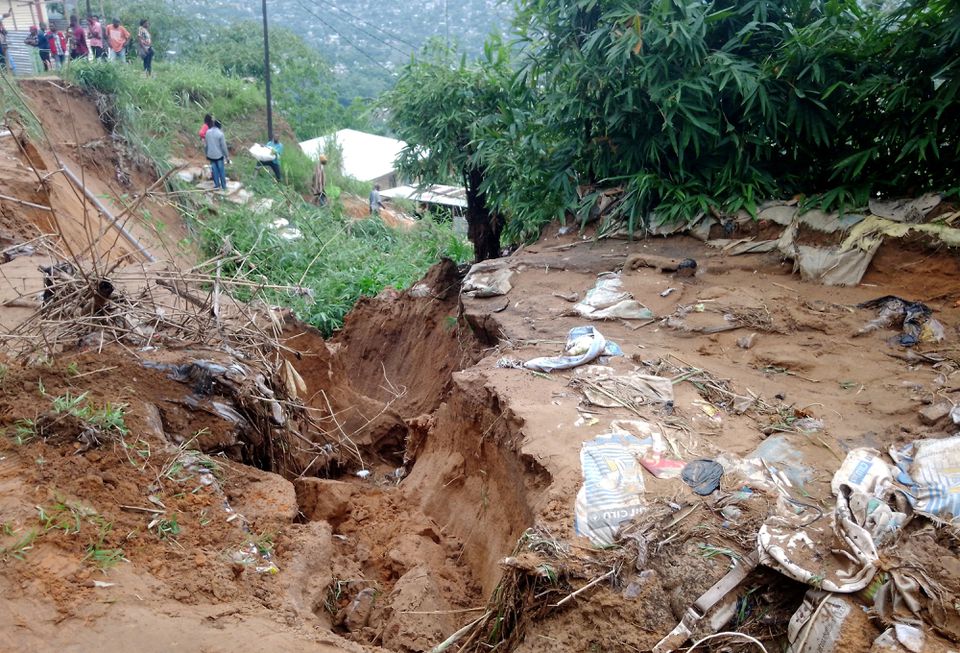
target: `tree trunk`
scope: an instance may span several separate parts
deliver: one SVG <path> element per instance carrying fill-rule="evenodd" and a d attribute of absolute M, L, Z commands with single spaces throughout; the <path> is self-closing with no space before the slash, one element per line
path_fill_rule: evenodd
<path fill-rule="evenodd" d="M 484 178 L 484 170 L 480 168 L 471 168 L 464 172 L 464 176 L 467 200 L 467 210 L 466 217 L 468 224 L 468 236 L 474 247 L 475 253 L 475 263 L 500 256 L 500 238 L 503 222 L 499 215 L 492 213 L 487 206 L 485 195 L 478 190 Z"/>

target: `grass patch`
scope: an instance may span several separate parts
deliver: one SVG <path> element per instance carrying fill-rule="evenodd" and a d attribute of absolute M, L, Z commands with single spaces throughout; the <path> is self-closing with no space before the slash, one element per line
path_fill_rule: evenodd
<path fill-rule="evenodd" d="M 269 215 L 258 215 L 246 208 L 222 204 L 218 212 L 202 219 L 201 240 L 206 252 L 212 256 L 220 251 L 225 241 L 245 257 L 229 271 L 266 284 L 300 286 L 304 292 L 294 294 L 266 291 L 268 301 L 292 307 L 299 317 L 327 334 L 340 327 L 345 315 L 361 296 L 374 296 L 387 287 L 406 288 L 422 276 L 428 267 L 444 256 L 463 263 L 472 257 L 471 247 L 453 232 L 451 226 L 424 219 L 409 231 L 391 229 L 376 217 L 354 222 L 343 214 L 338 204 L 321 209 L 296 198 L 277 202 Z M 280 216 L 301 232 L 302 238 L 287 241 L 270 224 Z M 240 299 L 253 299 L 251 292 Z"/>
<path fill-rule="evenodd" d="M 191 64 L 158 64 L 154 77 L 145 77 L 132 66 L 119 66 L 96 62 L 77 62 L 66 73 L 68 80 L 98 94 L 102 113 L 137 153 L 146 157 L 161 171 L 167 170 L 169 154 L 197 142 L 196 130 L 207 111 L 222 120 L 234 159 L 226 173 L 260 198 L 274 199 L 273 207 L 264 216 L 226 201 L 215 202 L 194 192 L 181 195 L 180 208 L 205 254 L 219 255 L 227 242 L 246 259 L 223 272 L 242 275 L 269 285 L 302 287 L 303 292 L 294 296 L 266 290 L 266 301 L 291 307 L 299 317 L 328 334 L 341 325 L 344 316 L 360 297 L 375 295 L 387 287 L 406 288 L 444 255 L 462 263 L 472 258 L 472 248 L 452 231 L 452 226 L 425 219 L 413 230 L 398 232 L 376 219 L 354 222 L 342 215 L 341 192 L 351 192 L 365 198 L 371 185 L 344 178 L 339 173 L 340 151 L 328 147 L 328 207 L 319 208 L 302 199 L 309 194 L 314 165 L 291 138 L 283 139 L 282 182 L 278 184 L 268 169 L 257 168 L 254 160 L 239 149 L 242 144 L 266 139 L 260 114 L 266 108 L 263 93 L 256 85 Z M 280 218 L 303 234 L 298 240 L 285 240 L 270 224 Z M 241 300 L 252 300 L 258 294 L 254 290 L 238 295 Z M 173 187 L 193 191 L 192 187 L 172 181 Z"/>

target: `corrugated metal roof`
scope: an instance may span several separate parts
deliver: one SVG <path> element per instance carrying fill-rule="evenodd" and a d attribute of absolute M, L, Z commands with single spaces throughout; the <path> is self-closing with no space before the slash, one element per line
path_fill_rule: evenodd
<path fill-rule="evenodd" d="M 400 152 L 407 145 L 403 141 L 349 129 L 343 129 L 333 134 L 304 141 L 299 144 L 306 155 L 315 160 L 323 152 L 327 139 L 334 138 L 342 154 L 343 160 L 343 173 L 360 181 L 372 181 L 394 172 L 396 168 L 395 162 Z"/>
<path fill-rule="evenodd" d="M 25 44 L 24 40 L 30 35 L 28 30 L 13 31 L 8 29 L 8 40 L 9 54 L 14 70 L 14 74 L 20 76 L 29 76 L 37 74 L 39 66 L 39 60 L 36 48 Z"/>
<path fill-rule="evenodd" d="M 399 198 L 414 201 L 455 207 L 467 209 L 466 192 L 463 187 L 439 185 L 434 185 L 421 188 L 408 185 L 404 185 L 381 191 L 381 196 L 388 198 Z"/>

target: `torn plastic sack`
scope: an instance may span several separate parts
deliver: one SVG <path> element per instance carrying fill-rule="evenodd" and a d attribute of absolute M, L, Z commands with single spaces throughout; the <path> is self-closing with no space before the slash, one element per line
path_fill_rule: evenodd
<path fill-rule="evenodd" d="M 891 449 L 890 454 L 899 469 L 897 481 L 908 488 L 906 495 L 915 511 L 938 521 L 949 522 L 954 525 L 960 525 L 960 450 L 960 435 L 948 438 L 921 440 L 912 443 L 900 449 Z"/>
<path fill-rule="evenodd" d="M 743 239 L 719 239 L 709 240 L 705 243 L 709 246 L 721 249 L 724 254 L 733 256 L 757 253 L 765 253 L 775 251 L 778 247 L 779 239 L 767 240 L 756 240 L 752 238 L 747 238 Z"/>
<path fill-rule="evenodd" d="M 618 273 L 607 272 L 599 275 L 595 286 L 587 292 L 583 300 L 574 306 L 574 310 L 583 317 L 594 320 L 613 319 L 653 319 L 653 313 L 637 301 L 628 293 L 623 290 L 622 281 Z"/>
<path fill-rule="evenodd" d="M 487 263 L 479 263 L 471 267 L 463 282 L 462 291 L 467 296 L 481 298 L 506 295 L 512 288 L 512 280 L 516 272 L 499 264 L 495 267 Z"/>
<path fill-rule="evenodd" d="M 890 466 L 882 457 L 881 452 L 868 448 L 858 448 L 852 450 L 848 453 L 839 470 L 835 473 L 831 483 L 831 489 L 835 495 L 839 495 L 841 486 L 846 485 L 862 493 L 876 497 L 886 496 L 892 491 L 893 477 Z"/>
<path fill-rule="evenodd" d="M 898 342 L 904 346 L 912 346 L 920 342 L 941 342 L 945 336 L 944 329 L 940 323 L 932 319 L 932 310 L 926 305 L 920 302 L 913 302 L 894 296 L 888 295 L 859 304 L 857 308 L 870 309 L 879 309 L 878 316 L 862 327 L 855 335 L 861 335 L 881 329 L 903 329 Z"/>
<path fill-rule="evenodd" d="M 852 593 L 864 589 L 873 579 L 878 569 L 879 557 L 872 539 L 865 529 L 842 517 L 839 510 L 828 516 L 810 518 L 808 514 L 789 516 L 774 515 L 768 518 L 758 532 L 757 539 L 761 564 L 772 568 L 797 581 L 833 592 Z"/>
<path fill-rule="evenodd" d="M 788 627 L 788 653 L 842 653 L 848 649 L 847 641 L 862 641 L 864 631 L 869 632 L 869 618 L 864 612 L 850 597 L 812 589 L 805 594 L 803 602 L 791 618 Z"/>
<path fill-rule="evenodd" d="M 566 355 L 554 357 L 538 357 L 525 362 L 521 365 L 527 369 L 543 372 L 551 372 L 575 368 L 595 360 L 603 355 L 610 356 L 619 356 L 623 354 L 622 350 L 616 343 L 606 340 L 602 334 L 592 326 L 574 327 L 569 331 L 564 351 Z"/>
<path fill-rule="evenodd" d="M 638 456 L 641 465 L 656 478 L 677 478 L 682 472 L 686 464 L 681 460 L 677 446 L 671 441 L 656 427 L 648 422 L 641 420 L 614 420 L 609 428 L 612 433 L 620 433 L 639 437 L 641 450 Z"/>
<path fill-rule="evenodd" d="M 641 514 L 645 507 L 643 496 L 645 489 L 642 469 L 637 459 L 643 453 L 644 445 L 638 438 L 622 433 L 610 433 L 598 436 L 582 444 L 580 454 L 583 484 L 576 497 L 575 510 L 575 529 L 577 534 L 589 538 L 595 546 L 611 546 L 616 540 L 616 535 L 621 524 Z"/>
<path fill-rule="evenodd" d="M 806 281 L 815 281 L 825 285 L 852 286 L 859 284 L 881 243 L 877 242 L 865 248 L 845 249 L 841 247 L 820 248 L 807 245 L 796 245 L 795 267 L 799 270 L 802 279 Z"/>
<path fill-rule="evenodd" d="M 588 366 L 576 371 L 574 381 L 589 403 L 599 407 L 615 408 L 624 407 L 625 405 L 655 403 L 671 404 L 674 400 L 673 385 L 670 379 L 633 372 L 618 375 L 613 369 L 599 366 Z"/>

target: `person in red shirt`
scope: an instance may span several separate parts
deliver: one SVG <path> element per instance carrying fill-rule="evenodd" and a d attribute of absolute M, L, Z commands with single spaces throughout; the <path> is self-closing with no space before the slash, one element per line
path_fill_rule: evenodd
<path fill-rule="evenodd" d="M 70 53 L 72 59 L 87 58 L 89 51 L 85 32 L 76 15 L 70 17 L 70 29 L 73 41 L 73 45 Z"/>
<path fill-rule="evenodd" d="M 214 120 L 211 114 L 206 114 L 204 117 L 202 126 L 199 130 L 199 136 L 203 144 L 205 140 L 206 134 L 209 129 L 213 126 Z"/>
<path fill-rule="evenodd" d="M 106 59 L 106 51 L 104 47 L 104 42 L 103 27 L 97 15 L 91 15 L 88 21 L 88 37 L 87 41 L 96 59 Z"/>
<path fill-rule="evenodd" d="M 62 31 L 55 32 L 52 27 L 48 27 L 46 35 L 49 45 L 50 53 L 52 61 L 57 63 L 58 67 L 62 69 L 65 64 L 66 60 L 67 43 L 66 38 Z"/>

